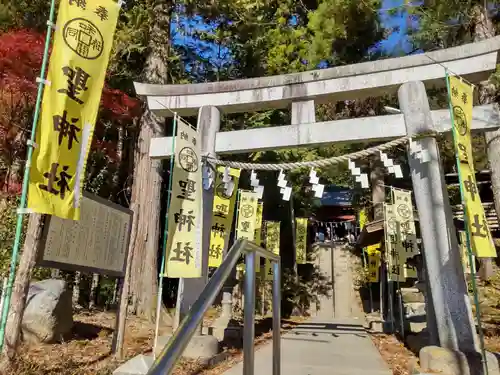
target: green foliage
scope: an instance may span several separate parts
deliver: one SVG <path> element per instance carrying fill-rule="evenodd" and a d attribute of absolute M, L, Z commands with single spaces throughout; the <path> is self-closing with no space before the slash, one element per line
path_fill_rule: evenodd
<path fill-rule="evenodd" d="M 0 4 L 0 32 L 5 30 L 14 28 L 15 29 L 23 28 L 32 29 L 39 31 L 45 30 L 47 26 L 46 23 L 49 17 L 50 5 L 51 1 L 16 0 L 14 1 L 5 1 Z M 56 0 L 56 7 L 59 2 L 60 1 Z"/>
<path fill-rule="evenodd" d="M 408 8 L 412 17 L 419 21 L 414 23 L 415 27 L 411 31 L 412 39 L 416 46 L 427 51 L 459 45 L 472 42 L 476 37 L 478 14 L 483 11 L 483 7 L 487 4 L 492 5 L 491 10 L 487 12 L 497 28 L 498 14 L 498 6 L 499 2 L 496 0 L 485 2 L 481 0 L 471 0 L 467 1 L 453 0 L 451 1 L 425 1 L 423 5 Z"/>
<path fill-rule="evenodd" d="M 0 278 L 8 277 L 12 252 L 16 230 L 17 216 L 16 212 L 19 205 L 19 197 L 8 195 L 0 194 Z M 47 277 L 51 271 L 41 268 L 36 268 L 33 274 L 33 279 L 42 279 Z M 22 245 L 24 243 L 25 235 L 28 221 L 26 216 L 23 224 L 20 241 Z"/>
<path fill-rule="evenodd" d="M 6 277 L 8 273 L 10 262 L 11 254 L 15 236 L 16 220 L 16 210 L 18 206 L 18 199 L 10 196 L 0 195 L 0 277 Z M 24 241 L 24 237 L 23 235 L 22 241 Z"/>
<path fill-rule="evenodd" d="M 141 75 L 144 65 L 147 51 L 148 31 L 148 12 L 145 4 L 141 2 L 134 2 L 134 4 L 122 14 L 117 25 L 110 61 L 109 69 L 112 73 L 110 76 L 110 84 L 114 87 L 118 87 L 132 91 L 132 80 Z"/>
<path fill-rule="evenodd" d="M 377 11 L 381 5 L 381 0 L 354 1 L 348 0 L 323 0 L 319 4 L 317 9 L 309 14 L 309 22 L 308 26 L 312 39 L 309 63 L 312 68 L 322 61 L 326 61 L 331 65 L 340 65 L 359 62 L 369 57 L 367 50 L 384 38 L 384 30 L 379 21 Z"/>

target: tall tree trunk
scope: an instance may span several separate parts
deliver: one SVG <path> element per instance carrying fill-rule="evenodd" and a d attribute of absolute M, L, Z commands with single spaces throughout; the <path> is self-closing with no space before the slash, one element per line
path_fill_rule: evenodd
<path fill-rule="evenodd" d="M 116 306 L 117 302 L 118 294 L 119 292 L 120 282 L 118 278 L 114 281 L 113 292 L 111 303 L 112 306 Z"/>
<path fill-rule="evenodd" d="M 99 287 L 100 275 L 96 273 L 95 272 L 92 276 L 91 289 L 90 288 L 89 303 L 89 309 L 93 309 L 95 307 L 96 303 L 98 287 Z"/>
<path fill-rule="evenodd" d="M 491 181 L 494 198 L 495 210 L 499 219 L 500 217 L 500 130 L 488 131 L 484 133 L 485 140 L 487 144 L 487 153 L 491 174 Z M 488 14 L 488 10 L 482 5 L 476 5 L 473 9 L 473 23 L 475 27 L 474 32 L 474 41 L 476 42 L 493 37 L 495 33 L 492 21 Z M 495 102 L 496 86 L 490 82 L 486 81 L 481 83 L 478 91 L 480 104 L 490 104 Z M 493 263 L 491 258 L 481 258 L 480 276 L 484 280 L 489 279 L 493 274 Z"/>
<path fill-rule="evenodd" d="M 72 296 L 72 304 L 74 308 L 79 306 L 80 294 L 81 274 L 82 273 L 77 271 L 74 275 L 73 285 Z"/>
<path fill-rule="evenodd" d="M 155 310 L 154 303 L 157 293 L 158 249 L 160 229 L 159 227 L 160 219 L 162 175 L 162 162 L 158 160 L 150 160 L 149 155 L 149 150 L 151 139 L 164 134 L 164 123 L 146 108 L 140 122 L 140 129 L 135 157 L 134 170 L 134 181 L 132 191 L 132 202 L 131 206 L 134 211 L 134 218 L 138 223 L 137 231 L 134 242 L 130 245 L 133 252 L 131 283 L 131 291 L 134 310 L 140 316 L 153 319 Z M 149 83 L 164 84 L 168 83 L 168 61 L 170 46 L 170 22 L 174 4 L 169 0 L 152 0 L 150 6 L 150 30 L 149 53 L 144 71 L 144 80 Z"/>
<path fill-rule="evenodd" d="M 372 215 L 372 220 L 382 220 L 384 217 L 383 203 L 385 202 L 385 190 L 384 181 L 385 169 L 382 163 L 378 157 L 371 159 L 370 164 L 370 180 L 372 191 L 373 217 Z"/>
<path fill-rule="evenodd" d="M 60 270 L 58 269 L 51 269 L 51 278 L 55 279 L 59 279 L 61 277 Z"/>
<path fill-rule="evenodd" d="M 38 246 L 43 227 L 44 216 L 40 214 L 30 214 L 26 237 L 20 258 L 12 293 L 10 304 L 10 309 L 6 327 L 5 338 L 2 356 L 2 360 L 0 364 L 0 373 L 5 373 L 8 366 L 15 356 L 20 336 L 21 330 L 22 318 L 24 313 L 31 275 L 36 263 Z"/>

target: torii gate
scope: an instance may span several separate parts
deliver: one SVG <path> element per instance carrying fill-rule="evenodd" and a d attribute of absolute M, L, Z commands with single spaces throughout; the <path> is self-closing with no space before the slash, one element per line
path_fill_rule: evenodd
<path fill-rule="evenodd" d="M 479 42 L 429 53 L 293 74 L 222 82 L 181 85 L 155 85 L 135 83 L 137 95 L 146 96 L 149 109 L 159 116 L 172 117 L 173 110 L 183 117 L 197 115 L 202 141 L 202 153 L 209 156 L 300 147 L 320 146 L 337 142 L 364 142 L 386 140 L 430 131 L 445 132 L 452 128 L 448 109 L 430 111 L 425 87 L 445 86 L 444 67 L 472 82 L 479 82 L 487 79 L 496 68 L 500 36 Z M 419 141 L 429 151 L 432 161 L 422 164 L 408 153 L 415 196 L 420 219 L 425 261 L 429 280 L 431 311 L 434 310 L 435 321 L 431 322 L 438 333 L 439 343 L 442 347 L 466 352 L 477 351 L 477 341 L 455 231 L 448 229 L 454 226 L 436 141 L 430 137 Z M 315 103 L 349 100 L 395 93 L 397 90 L 402 114 L 322 122 L 315 122 Z M 287 126 L 224 132 L 220 132 L 220 111 L 231 113 L 291 107 L 292 124 Z M 209 233 L 213 199 L 213 191 L 204 192 L 204 233 L 202 241 L 204 277 L 197 279 L 184 279 L 180 291 L 180 314 L 185 314 L 191 304 L 197 299 L 205 284 L 208 266 Z M 492 105 L 474 107 L 472 130 L 494 129 L 500 126 L 499 115 Z M 151 140 L 150 158 L 169 158 L 172 153 L 170 136 Z M 223 295 L 223 308 L 222 321 L 230 319 L 232 298 L 226 291 Z"/>

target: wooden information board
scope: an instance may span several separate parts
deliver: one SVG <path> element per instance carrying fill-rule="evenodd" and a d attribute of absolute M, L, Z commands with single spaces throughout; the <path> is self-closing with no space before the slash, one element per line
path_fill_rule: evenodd
<path fill-rule="evenodd" d="M 42 266 L 73 271 L 91 272 L 113 276 L 124 276 L 132 221 L 132 211 L 116 204 L 89 193 L 84 193 L 81 203 L 81 215 L 79 221 L 67 220 L 52 216 L 47 216 L 41 241 L 41 247 L 39 254 L 38 265 Z"/>

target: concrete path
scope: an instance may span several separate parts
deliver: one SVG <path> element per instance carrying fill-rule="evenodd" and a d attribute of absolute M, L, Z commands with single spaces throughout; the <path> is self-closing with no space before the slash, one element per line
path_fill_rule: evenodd
<path fill-rule="evenodd" d="M 391 375 L 392 373 L 384 362 L 359 320 L 349 320 L 345 319 L 326 322 L 313 319 L 311 321 L 303 324 L 282 337 L 281 371 L 282 375 Z M 272 344 L 267 344 L 255 352 L 255 375 L 272 375 Z M 241 362 L 223 374 L 228 375 L 242 375 L 243 366 Z"/>
<path fill-rule="evenodd" d="M 348 259 L 348 254 L 343 250 L 343 246 L 335 246 L 333 252 L 331 247 L 323 247 L 319 252 L 316 263 L 324 274 L 330 277 L 334 275 L 334 290 L 332 295 L 321 299 L 321 304 L 308 322 L 302 324 L 282 337 L 281 344 L 281 374 L 286 375 L 391 375 L 392 373 L 381 357 L 378 351 L 363 327 L 364 317 L 358 304 L 355 300 L 352 284 L 352 277 Z M 272 375 L 272 342 L 258 349 L 255 354 L 255 375 Z M 241 375 L 244 364 L 240 363 L 224 373 L 224 375 Z"/>

